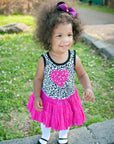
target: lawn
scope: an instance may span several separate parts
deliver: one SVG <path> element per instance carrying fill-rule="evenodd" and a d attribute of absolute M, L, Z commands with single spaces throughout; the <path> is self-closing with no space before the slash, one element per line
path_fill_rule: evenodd
<path fill-rule="evenodd" d="M 33 36 L 34 20 L 32 16 L 21 16 L 0 16 L 0 25 L 12 22 L 23 22 L 29 26 L 30 26 L 29 32 L 17 34 L 1 34 L 0 37 L 0 79 L 1 83 L 0 90 L 0 141 L 29 136 L 40 134 L 41 132 L 39 123 L 31 120 L 30 115 L 26 107 L 29 97 L 29 96 L 33 91 L 33 81 L 36 71 L 38 60 L 45 51 L 39 49 L 40 44 L 34 44 Z M 114 118 L 113 110 L 114 110 L 113 104 L 113 100 L 114 92 L 113 88 L 114 76 L 113 78 L 114 70 L 113 65 L 114 61 L 108 61 L 104 59 L 88 46 L 81 42 L 71 47 L 76 50 L 78 55 L 81 59 L 84 67 L 89 76 L 92 83 L 94 93 L 96 98 L 94 102 L 90 103 L 82 101 L 82 104 L 86 115 L 87 121 L 82 126 L 87 126 L 93 123 L 100 122 Z M 77 77 L 75 77 L 75 83 L 81 97 L 83 89 Z"/>

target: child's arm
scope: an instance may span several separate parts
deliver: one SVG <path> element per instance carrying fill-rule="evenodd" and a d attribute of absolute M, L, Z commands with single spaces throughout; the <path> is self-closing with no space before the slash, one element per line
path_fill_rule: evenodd
<path fill-rule="evenodd" d="M 44 76 L 44 62 L 42 56 L 39 60 L 36 74 L 34 80 L 34 95 L 35 99 L 34 106 L 35 104 L 35 109 L 39 111 L 42 111 L 43 107 L 42 101 L 40 95 L 41 97 L 41 92 L 42 84 Z"/>
<path fill-rule="evenodd" d="M 76 61 L 75 70 L 80 81 L 84 89 L 83 95 L 82 95 L 84 100 L 87 101 L 92 102 L 95 98 L 94 99 L 94 94 L 93 94 L 90 80 L 88 76 L 81 63 L 81 61 L 77 55 L 76 57 Z"/>

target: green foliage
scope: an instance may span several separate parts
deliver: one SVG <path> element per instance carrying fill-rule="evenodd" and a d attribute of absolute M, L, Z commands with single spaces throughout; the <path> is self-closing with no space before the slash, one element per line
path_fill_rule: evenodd
<path fill-rule="evenodd" d="M 15 12 L 13 12 L 13 15 L 22 15 L 21 11 L 20 13 L 16 12 Z"/>
<path fill-rule="evenodd" d="M 26 33 L 16 34 L 8 34 L 0 35 L 0 79 L 1 83 L 0 90 L 0 141 L 34 135 L 41 133 L 40 127 L 39 123 L 31 120 L 30 115 L 26 107 L 29 97 L 29 96 L 33 91 L 33 81 L 36 71 L 38 59 L 40 58 L 41 54 L 45 52 L 45 51 L 39 49 L 40 44 L 35 44 L 33 39 L 33 35 L 30 31 Z M 79 43 L 71 48 L 76 49 L 77 54 L 80 58 L 84 67 L 90 78 L 92 83 L 94 93 L 96 98 L 93 103 L 82 102 L 83 107 L 86 115 L 87 121 L 83 124 L 86 126 L 96 122 L 101 122 L 105 120 L 110 119 L 114 117 L 113 112 L 114 107 L 113 104 L 113 82 L 114 80 L 113 75 L 114 71 L 113 66 L 114 61 L 110 62 L 102 58 L 98 55 L 86 45 L 83 43 Z M 34 28 L 34 24 L 32 16 L 27 22 L 26 20 L 28 16 L 16 16 L 17 20 L 20 20 L 24 22 L 32 28 Z M 75 80 L 76 88 L 78 89 L 80 97 L 82 97 L 83 89 L 76 75 Z M 3 25 L 12 21 L 9 21 L 15 19 L 15 16 L 10 16 L 10 20 L 9 18 L 6 23 L 4 20 L 8 16 L 0 16 L 1 22 Z M 70 129 L 77 127 L 75 126 Z"/>
<path fill-rule="evenodd" d="M 41 134 L 41 130 L 40 125 L 38 122 L 34 121 L 33 121 L 30 126 L 30 128 L 28 132 L 30 137 L 31 136 L 34 134 L 35 135 Z"/>
<path fill-rule="evenodd" d="M 12 139 L 19 138 L 21 138 L 25 136 L 19 131 L 17 130 L 16 132 L 15 130 L 13 131 L 9 128 L 7 128 L 7 129 L 3 127 L 2 123 L 0 123 L 0 141 Z M 7 124 L 5 124 L 5 127 L 7 127 Z"/>

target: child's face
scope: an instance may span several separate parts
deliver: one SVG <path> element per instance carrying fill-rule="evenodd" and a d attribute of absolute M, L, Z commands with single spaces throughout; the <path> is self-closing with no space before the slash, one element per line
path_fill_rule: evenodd
<path fill-rule="evenodd" d="M 60 24 L 55 28 L 54 29 L 52 35 L 51 43 L 52 49 L 54 52 L 62 53 L 68 51 L 68 49 L 70 49 L 73 43 L 73 35 L 72 28 L 72 24 L 68 24 L 66 23 L 64 24 Z"/>

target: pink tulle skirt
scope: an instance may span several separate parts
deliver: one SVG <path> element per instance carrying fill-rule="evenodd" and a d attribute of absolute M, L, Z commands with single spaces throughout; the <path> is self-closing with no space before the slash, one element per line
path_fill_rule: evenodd
<path fill-rule="evenodd" d="M 64 130 L 68 129 L 68 127 L 74 126 L 76 124 L 78 126 L 82 125 L 86 119 L 85 117 L 81 103 L 81 101 L 78 94 L 77 90 L 75 88 L 75 93 L 69 97 L 65 99 L 60 100 L 58 99 L 53 99 L 47 96 L 46 95 L 43 91 L 42 89 L 41 93 L 41 97 L 43 102 L 43 111 L 37 111 L 34 106 L 34 92 L 29 98 L 29 99 L 28 103 L 27 108 L 31 114 L 31 118 L 34 120 L 44 124 L 46 127 L 50 127 L 55 130 L 60 131 L 60 130 Z"/>

